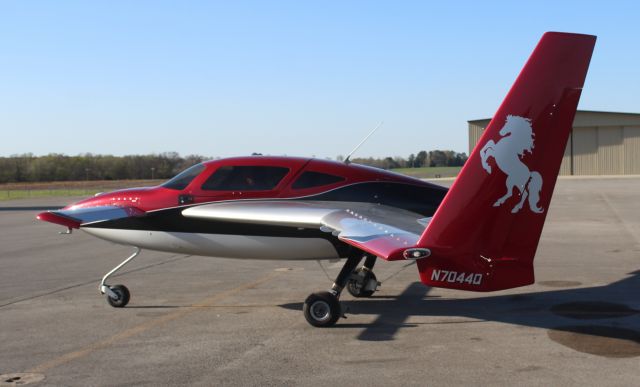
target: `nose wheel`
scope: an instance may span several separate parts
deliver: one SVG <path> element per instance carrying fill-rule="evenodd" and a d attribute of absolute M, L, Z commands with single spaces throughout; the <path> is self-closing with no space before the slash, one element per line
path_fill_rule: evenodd
<path fill-rule="evenodd" d="M 107 302 L 113 307 L 121 308 L 127 305 L 130 299 L 130 293 L 127 287 L 123 285 L 114 285 L 108 287 L 111 292 L 106 295 Z M 111 293 L 115 294 L 115 299 L 111 294 Z"/>
<path fill-rule="evenodd" d="M 101 293 L 106 295 L 107 302 L 113 307 L 120 308 L 124 307 L 129 303 L 130 297 L 130 293 L 127 287 L 123 285 L 110 285 L 106 284 L 107 279 L 140 254 L 140 248 L 136 247 L 134 253 L 105 275 L 102 280 L 99 288 Z"/>

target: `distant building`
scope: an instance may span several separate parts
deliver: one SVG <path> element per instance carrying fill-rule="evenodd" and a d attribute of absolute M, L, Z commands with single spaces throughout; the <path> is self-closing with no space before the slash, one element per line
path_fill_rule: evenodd
<path fill-rule="evenodd" d="M 623 175 L 640 174 L 640 113 L 625 113 L 578 110 L 574 119 L 572 132 L 568 141 L 560 171 L 560 175 Z M 483 132 L 491 119 L 469 120 L 469 155 Z"/>

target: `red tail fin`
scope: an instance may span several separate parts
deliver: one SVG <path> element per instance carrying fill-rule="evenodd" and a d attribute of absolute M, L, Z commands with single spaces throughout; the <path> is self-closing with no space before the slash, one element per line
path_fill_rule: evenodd
<path fill-rule="evenodd" d="M 499 290 L 534 283 L 533 260 L 553 191 L 596 39 L 596 36 L 549 32 L 543 36 L 467 161 L 464 167 L 418 242 L 418 246 L 431 249 L 431 257 L 417 261 L 422 283 L 433 286 L 482 291 Z"/>

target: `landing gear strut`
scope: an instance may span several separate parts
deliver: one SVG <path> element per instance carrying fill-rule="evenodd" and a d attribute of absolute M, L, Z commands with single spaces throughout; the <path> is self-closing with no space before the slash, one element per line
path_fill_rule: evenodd
<path fill-rule="evenodd" d="M 130 299 L 130 291 L 123 285 L 107 285 L 106 280 L 112 275 L 140 254 L 140 248 L 136 247 L 134 253 L 109 272 L 103 277 L 99 287 L 101 294 L 106 294 L 107 302 L 113 307 L 121 308 L 127 305 Z"/>
<path fill-rule="evenodd" d="M 376 277 L 372 270 L 375 264 L 377 257 L 372 255 L 367 254 L 363 266 L 354 271 L 346 286 L 347 290 L 353 297 L 360 298 L 369 297 L 373 295 L 379 285 Z"/>
<path fill-rule="evenodd" d="M 375 263 L 376 257 L 367 254 L 364 266 L 355 271 L 363 256 L 362 251 L 354 249 L 350 254 L 332 286 L 331 291 L 318 292 L 311 294 L 305 301 L 303 307 L 303 311 L 305 318 L 312 326 L 319 327 L 329 327 L 334 325 L 340 317 L 344 317 L 339 300 L 342 291 L 346 285 L 348 292 L 356 297 L 367 297 L 373 294 L 379 284 L 375 278 L 371 270 Z"/>

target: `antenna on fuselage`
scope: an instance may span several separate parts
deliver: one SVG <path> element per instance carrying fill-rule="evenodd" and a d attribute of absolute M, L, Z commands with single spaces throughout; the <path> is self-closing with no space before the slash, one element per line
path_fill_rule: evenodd
<path fill-rule="evenodd" d="M 347 156 L 344 161 L 345 165 L 350 163 L 349 159 L 368 138 L 383 124 L 383 121 L 380 121 L 374 129 L 357 145 Z"/>

